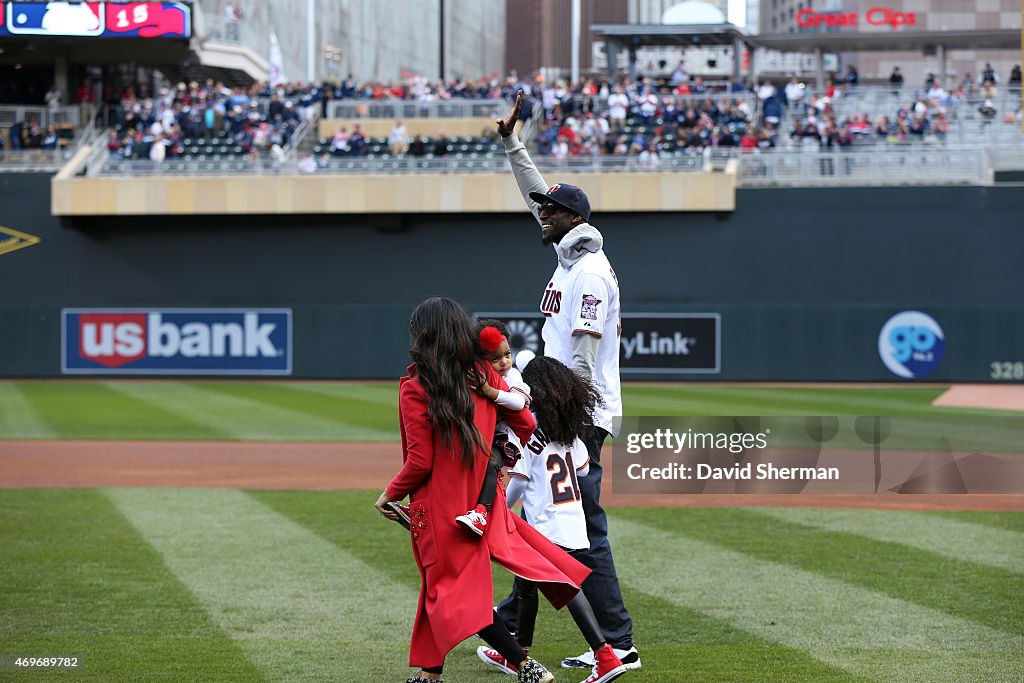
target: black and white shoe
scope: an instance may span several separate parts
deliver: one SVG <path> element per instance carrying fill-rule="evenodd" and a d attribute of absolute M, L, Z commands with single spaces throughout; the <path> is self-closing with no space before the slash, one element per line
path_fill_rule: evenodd
<path fill-rule="evenodd" d="M 384 504 L 384 507 L 398 515 L 398 520 L 395 520 L 407 530 L 411 529 L 411 518 L 409 512 L 409 508 L 394 501 L 391 501 Z"/>
<path fill-rule="evenodd" d="M 551 683 L 555 680 L 553 675 L 542 665 L 532 658 L 528 658 L 523 664 L 518 673 L 518 683 Z"/>

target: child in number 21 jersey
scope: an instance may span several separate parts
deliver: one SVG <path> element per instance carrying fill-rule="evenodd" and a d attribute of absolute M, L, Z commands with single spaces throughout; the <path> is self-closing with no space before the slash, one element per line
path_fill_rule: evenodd
<path fill-rule="evenodd" d="M 507 498 L 510 506 L 521 498 L 526 521 L 552 541 L 571 553 L 590 547 L 577 477 L 586 475 L 589 470 L 588 452 L 580 437 L 589 428 L 593 427 L 592 415 L 595 405 L 600 402 L 600 394 L 592 384 L 557 360 L 549 357 L 535 357 L 529 352 L 520 352 L 516 360 L 525 382 L 531 388 L 532 408 L 537 420 L 537 429 L 523 449 L 522 457 L 510 471 Z M 569 611 L 594 653 L 596 662 L 591 675 L 583 683 L 607 683 L 622 675 L 626 669 L 602 634 L 586 597 L 581 590 L 568 605 Z M 538 605 L 537 585 L 517 577 L 519 627 L 515 637 L 525 651 L 532 645 Z M 507 673 L 514 673 L 499 653 L 490 648 L 480 647 L 477 654 L 482 661 Z"/>

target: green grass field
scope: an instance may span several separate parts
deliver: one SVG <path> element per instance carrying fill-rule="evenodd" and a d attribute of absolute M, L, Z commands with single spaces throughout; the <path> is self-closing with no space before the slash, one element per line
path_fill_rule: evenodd
<path fill-rule="evenodd" d="M 332 383 L 328 382 L 178 381 L 0 381 L 0 438 L 339 441 L 397 441 L 397 382 Z M 748 387 L 690 383 L 625 385 L 624 390 L 624 414 L 638 416 L 707 415 L 713 416 L 750 415 L 878 415 L 935 418 L 964 423 L 1000 414 L 992 411 L 935 407 L 930 404 L 946 387 L 889 386 L 876 388 L 806 387 Z M 935 429 L 933 419 L 922 429 Z"/>
<path fill-rule="evenodd" d="M 163 681 L 404 681 L 408 642 L 419 582 L 406 533 L 373 511 L 374 492 L 253 491 L 209 489 L 0 490 L 0 655 L 79 655 L 85 667 L 75 672 L 0 670 L 0 680 Z M 1024 672 L 1024 513 L 782 509 L 619 509 L 610 510 L 611 536 L 625 599 L 633 615 L 644 668 L 620 680 L 651 683 L 686 681 L 1023 681 Z M 0 439 L 396 440 L 394 383 L 0 381 Z M 867 389 L 731 387 L 711 385 L 628 386 L 625 411 L 636 415 L 856 414 L 980 416 L 982 412 L 932 408 L 941 387 Z M 549 666 L 585 648 L 569 617 L 542 606 L 534 654 Z M 513 680 L 478 663 L 473 638 L 452 651 L 445 670 L 448 683 Z M 496 568 L 495 595 L 505 595 L 512 577 Z M 580 681 L 587 672 L 558 670 L 557 681 Z"/>

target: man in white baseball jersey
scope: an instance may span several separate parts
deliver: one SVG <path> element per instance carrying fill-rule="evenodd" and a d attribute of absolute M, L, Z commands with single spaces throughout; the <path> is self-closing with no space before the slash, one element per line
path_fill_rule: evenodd
<path fill-rule="evenodd" d="M 590 474 L 579 479 L 590 547 L 577 558 L 593 571 L 582 586 L 607 640 L 628 668 L 639 668 L 639 657 L 632 640 L 632 619 L 624 606 L 607 535 L 607 517 L 599 502 L 602 474 L 600 451 L 605 438 L 616 429 L 612 418 L 622 415 L 619 373 L 620 315 L 618 281 L 603 250 L 603 235 L 589 223 L 590 203 L 582 189 L 565 183 L 548 186 L 514 131 L 521 107 L 522 93 L 518 93 L 512 112 L 496 122 L 520 191 L 541 226 L 542 242 L 554 246 L 558 264 L 542 295 L 540 309 L 546 318 L 542 333 L 545 355 L 555 358 L 596 384 L 604 403 L 593 413 L 595 427 L 584 440 L 590 459 Z M 564 667 L 588 668 L 595 665 L 592 652 L 562 661 Z M 515 630 L 515 600 L 507 600 L 499 606 L 499 615 Z"/>

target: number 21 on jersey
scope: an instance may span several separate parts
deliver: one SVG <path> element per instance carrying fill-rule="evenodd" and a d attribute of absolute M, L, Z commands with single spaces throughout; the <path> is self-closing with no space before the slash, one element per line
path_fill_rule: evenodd
<path fill-rule="evenodd" d="M 571 451 L 567 451 L 564 458 L 557 453 L 553 453 L 548 456 L 546 463 L 547 469 L 550 473 L 550 485 L 553 503 L 558 504 L 581 500 L 581 495 Z"/>

